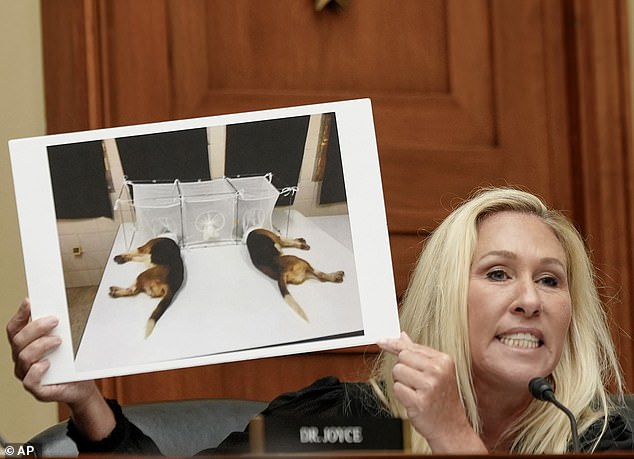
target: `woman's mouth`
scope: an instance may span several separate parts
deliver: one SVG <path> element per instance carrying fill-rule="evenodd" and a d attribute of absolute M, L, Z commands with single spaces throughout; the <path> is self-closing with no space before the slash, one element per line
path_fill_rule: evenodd
<path fill-rule="evenodd" d="M 523 349 L 533 349 L 538 347 L 542 345 L 544 341 L 542 341 L 534 335 L 529 333 L 513 333 L 506 335 L 497 335 L 496 337 L 499 341 L 508 346 Z"/>

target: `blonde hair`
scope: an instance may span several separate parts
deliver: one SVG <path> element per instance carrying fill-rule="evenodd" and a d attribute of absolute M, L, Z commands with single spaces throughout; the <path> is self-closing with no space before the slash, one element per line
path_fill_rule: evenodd
<path fill-rule="evenodd" d="M 487 188 L 479 191 L 450 214 L 428 238 L 418 260 L 403 299 L 400 312 L 401 328 L 415 341 L 445 353 L 454 358 L 459 391 L 465 411 L 474 430 L 480 434 L 481 428 L 471 374 L 471 362 L 468 338 L 467 294 L 470 267 L 477 243 L 479 222 L 488 215 L 503 211 L 510 211 L 534 214 L 543 220 L 551 229 L 563 247 L 567 258 L 568 280 L 572 306 L 572 318 L 560 360 L 550 377 L 559 400 L 571 410 L 577 419 L 580 435 L 598 419 L 603 418 L 603 432 L 607 427 L 608 416 L 615 408 L 610 401 L 607 388 L 613 385 L 620 394 L 623 390 L 623 380 L 604 311 L 595 283 L 595 276 L 584 242 L 575 228 L 562 213 L 548 208 L 537 196 L 514 188 Z M 530 454 L 548 453 L 557 454 L 567 452 L 571 439 L 570 425 L 566 417 L 552 405 L 533 401 L 519 420 L 506 431 L 511 453 Z M 374 377 L 383 381 L 387 405 L 394 415 L 405 417 L 404 410 L 394 397 L 391 371 L 395 361 L 393 356 L 383 352 L 377 363 Z M 430 452 L 426 441 L 413 431 L 413 449 L 419 453 Z M 586 448 L 593 450 L 598 443 L 598 439 Z"/>

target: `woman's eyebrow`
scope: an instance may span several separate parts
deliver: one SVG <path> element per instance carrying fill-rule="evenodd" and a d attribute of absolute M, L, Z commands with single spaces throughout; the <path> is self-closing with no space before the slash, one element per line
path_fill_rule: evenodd
<path fill-rule="evenodd" d="M 480 259 L 483 259 L 492 256 L 496 256 L 510 259 L 514 259 L 517 258 L 517 254 L 511 251 L 505 250 L 494 250 L 486 253 L 481 256 Z"/>
<path fill-rule="evenodd" d="M 494 256 L 509 259 L 517 259 L 517 254 L 511 251 L 505 250 L 492 250 L 482 255 L 479 259 L 481 260 L 486 258 Z M 566 271 L 566 265 L 559 259 L 555 257 L 545 257 L 540 259 L 540 263 L 545 264 L 552 264 L 557 265 Z"/>
<path fill-rule="evenodd" d="M 544 264 L 553 264 L 557 265 L 563 269 L 565 272 L 566 270 L 566 266 L 560 259 L 553 257 L 546 257 L 539 260 Z"/>

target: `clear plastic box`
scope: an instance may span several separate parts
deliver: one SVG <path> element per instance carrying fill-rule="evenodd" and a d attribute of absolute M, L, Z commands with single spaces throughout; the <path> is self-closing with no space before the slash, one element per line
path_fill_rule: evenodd
<path fill-rule="evenodd" d="M 252 228 L 262 227 L 272 230 L 272 214 L 276 203 L 280 193 L 272 184 L 270 180 L 270 175 L 262 176 L 230 178 L 228 180 L 238 193 L 237 210 L 237 218 L 238 222 L 236 235 L 239 240 Z"/>
<path fill-rule="evenodd" d="M 174 234 L 179 242 L 182 238 L 182 222 L 180 197 L 177 182 L 165 183 L 131 183 L 132 203 L 135 214 L 135 235 L 134 240 L 143 242 L 163 234 Z"/>
<path fill-rule="evenodd" d="M 236 243 L 236 234 L 237 192 L 225 178 L 195 182 L 179 182 L 179 187 L 181 194 L 183 225 L 183 244 L 187 246 L 225 243 Z"/>
<path fill-rule="evenodd" d="M 224 178 L 192 182 L 181 182 L 177 180 L 169 183 L 137 182 L 128 181 L 123 188 L 116 205 L 127 247 L 139 246 L 151 239 L 169 233 L 183 247 L 205 246 L 219 244 L 239 243 L 250 229 L 260 227 L 274 230 L 272 220 L 273 211 L 280 193 L 271 183 L 271 175 L 262 176 L 255 176 L 232 178 Z"/>

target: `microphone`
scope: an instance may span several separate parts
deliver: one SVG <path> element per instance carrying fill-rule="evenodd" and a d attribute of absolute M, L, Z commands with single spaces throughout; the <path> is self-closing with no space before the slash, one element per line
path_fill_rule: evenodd
<path fill-rule="evenodd" d="M 570 422 L 571 430 L 572 434 L 573 452 L 579 452 L 580 449 L 576 419 L 570 410 L 558 401 L 554 395 L 554 391 L 550 383 L 545 378 L 539 377 L 535 377 L 529 383 L 529 390 L 533 397 L 541 401 L 545 401 L 553 404 L 566 414 Z"/>

